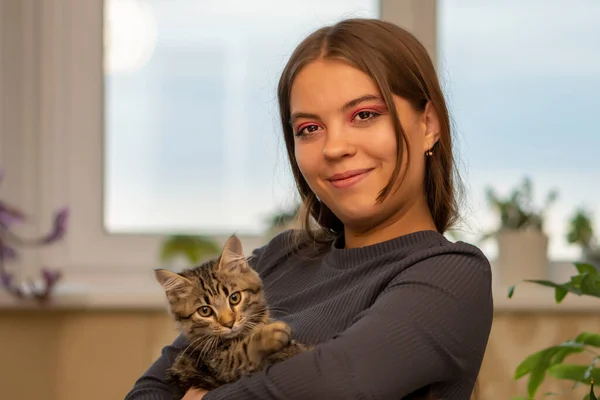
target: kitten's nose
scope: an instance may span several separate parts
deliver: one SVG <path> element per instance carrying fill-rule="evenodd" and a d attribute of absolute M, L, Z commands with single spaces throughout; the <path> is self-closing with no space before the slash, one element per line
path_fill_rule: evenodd
<path fill-rule="evenodd" d="M 235 319 L 233 318 L 223 318 L 219 320 L 220 324 L 226 327 L 231 329 L 233 326 L 235 322 Z"/>

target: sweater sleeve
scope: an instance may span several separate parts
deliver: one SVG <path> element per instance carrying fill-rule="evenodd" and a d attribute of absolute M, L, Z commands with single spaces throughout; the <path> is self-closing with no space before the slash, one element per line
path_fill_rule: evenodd
<path fill-rule="evenodd" d="M 136 382 L 125 398 L 125 400 L 175 400 L 183 398 L 183 394 L 178 392 L 175 388 L 167 384 L 165 377 L 166 371 L 173 363 L 177 355 L 186 348 L 188 344 L 187 339 L 179 335 L 172 344 L 165 346 L 162 350 L 161 355 L 150 367 Z M 260 260 L 266 246 L 264 246 L 254 250 L 249 258 L 249 263 L 251 267 L 259 271 L 260 269 Z"/>
<path fill-rule="evenodd" d="M 313 350 L 272 366 L 263 371 L 212 391 L 204 396 L 204 400 L 273 399 L 289 400 L 336 399 L 399 399 L 436 382 L 460 380 L 467 376 L 477 376 L 490 332 L 493 310 L 489 264 L 483 257 L 460 254 L 446 254 L 416 264 L 397 276 L 378 297 L 370 308 L 358 316 L 354 324 L 330 340 L 319 345 Z M 467 399 L 470 394 L 455 393 L 447 399 Z"/>

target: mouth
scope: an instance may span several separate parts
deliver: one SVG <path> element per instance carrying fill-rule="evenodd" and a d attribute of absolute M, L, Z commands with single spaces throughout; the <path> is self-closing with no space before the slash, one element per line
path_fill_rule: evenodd
<path fill-rule="evenodd" d="M 336 188 L 347 188 L 354 185 L 366 177 L 374 168 L 368 168 L 366 169 L 360 169 L 347 171 L 339 174 L 335 174 L 326 179 Z"/>
<path fill-rule="evenodd" d="M 242 331 L 243 330 L 239 327 L 233 327 L 227 332 L 222 335 L 223 337 L 227 339 L 231 339 L 237 337 Z"/>

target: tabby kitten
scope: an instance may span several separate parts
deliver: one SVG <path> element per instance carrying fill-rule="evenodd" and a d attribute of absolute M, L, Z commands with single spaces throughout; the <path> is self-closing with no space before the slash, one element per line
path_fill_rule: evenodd
<path fill-rule="evenodd" d="M 155 271 L 156 279 L 164 289 L 169 303 L 169 309 L 183 335 L 188 339 L 189 346 L 177 356 L 173 365 L 167 372 L 167 380 L 181 389 L 185 393 L 191 386 L 210 390 L 238 379 L 242 376 L 260 370 L 273 363 L 280 362 L 309 348 L 291 340 L 291 328 L 284 322 L 271 320 L 259 275 L 249 266 L 243 254 L 241 242 L 234 234 L 227 242 L 220 257 L 179 273 L 159 269 Z"/>

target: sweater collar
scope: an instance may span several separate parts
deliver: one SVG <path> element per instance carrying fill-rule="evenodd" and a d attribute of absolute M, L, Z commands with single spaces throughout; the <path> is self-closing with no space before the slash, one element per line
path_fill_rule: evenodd
<path fill-rule="evenodd" d="M 391 254 L 397 257 L 406 254 L 408 249 L 412 248 L 416 245 L 437 245 L 446 240 L 444 236 L 438 232 L 433 230 L 423 230 L 401 236 L 382 242 L 358 248 L 344 248 L 344 240 L 343 236 L 338 237 L 331 245 L 330 252 L 326 255 L 325 260 L 329 265 L 342 268 L 350 268 Z"/>

